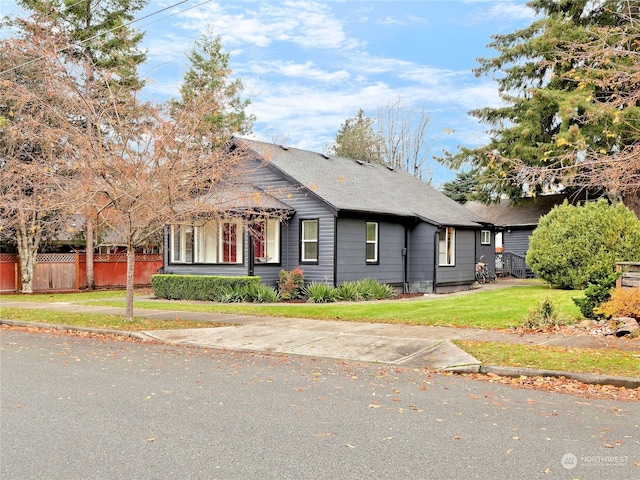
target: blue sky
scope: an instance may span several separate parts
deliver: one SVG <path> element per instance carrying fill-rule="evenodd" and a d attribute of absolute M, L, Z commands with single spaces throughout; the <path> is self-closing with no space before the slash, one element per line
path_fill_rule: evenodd
<path fill-rule="evenodd" d="M 189 0 L 175 7 L 136 23 L 146 34 L 143 45 L 148 51 L 148 61 L 139 71 L 150 80 L 144 94 L 159 101 L 176 95 L 186 67 L 185 53 L 201 33 L 210 28 L 221 37 L 224 47 L 231 55 L 230 67 L 245 84 L 245 94 L 252 102 L 249 111 L 256 115 L 253 138 L 316 151 L 324 151 L 346 118 L 354 116 L 361 107 L 369 117 L 375 117 L 377 108 L 398 100 L 409 108 L 425 107 L 429 117 L 430 154 L 437 155 L 443 148 L 452 150 L 459 144 L 470 146 L 486 142 L 485 128 L 466 113 L 473 108 L 499 104 L 496 85 L 489 77 L 476 78 L 472 72 L 478 57 L 495 55 L 487 46 L 494 34 L 509 33 L 528 25 L 534 20 L 534 12 L 521 1 L 460 0 L 440 1 L 361 1 Z M 436 187 L 456 174 L 432 161 L 429 166 Z M 153 13 L 180 1 L 152 0 L 139 17 Z M 0 0 L 0 13 L 8 13 L 16 8 L 11 0 Z"/>

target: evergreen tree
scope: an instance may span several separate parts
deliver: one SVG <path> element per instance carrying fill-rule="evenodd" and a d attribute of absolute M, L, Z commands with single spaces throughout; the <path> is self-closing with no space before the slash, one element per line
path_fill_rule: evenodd
<path fill-rule="evenodd" d="M 457 173 L 454 179 L 443 184 L 442 192 L 449 197 L 459 203 L 464 204 L 468 201 L 478 200 L 479 201 L 488 201 L 488 195 L 481 190 L 481 186 L 477 174 L 473 171 L 462 171 Z"/>
<path fill-rule="evenodd" d="M 336 135 L 335 141 L 329 148 L 329 153 L 340 156 L 368 162 L 379 163 L 383 163 L 382 153 L 383 145 L 381 138 L 373 129 L 374 121 L 372 118 L 366 117 L 364 112 L 361 108 L 355 117 L 347 118 Z"/>
<path fill-rule="evenodd" d="M 244 87 L 241 79 L 230 79 L 231 71 L 229 67 L 230 54 L 224 52 L 221 38 L 210 31 L 201 35 L 187 55 L 189 66 L 180 89 L 180 98 L 171 100 L 169 104 L 170 113 L 175 118 L 181 113 L 194 109 L 195 102 L 201 102 L 205 99 L 211 105 L 216 106 L 202 118 L 196 119 L 201 137 L 215 146 L 225 142 L 231 136 L 235 134 L 249 134 L 252 130 L 254 116 L 246 114 L 246 109 L 251 101 L 241 96 Z M 211 137 L 215 132 L 215 138 Z"/>
<path fill-rule="evenodd" d="M 625 81 L 616 84 L 599 81 L 599 76 L 615 77 L 614 72 L 629 72 L 629 63 L 636 63 L 640 46 L 637 40 L 640 29 L 637 0 L 605 0 L 598 2 L 587 0 L 534 0 L 529 4 L 539 16 L 530 26 L 507 35 L 496 35 L 490 45 L 499 52 L 496 57 L 479 59 L 480 66 L 474 71 L 478 75 L 497 74 L 499 91 L 504 103 L 502 107 L 488 107 L 469 112 L 489 127 L 490 143 L 477 148 L 459 148 L 458 153 L 446 155 L 441 161 L 456 169 L 466 163 L 480 170 L 482 182 L 492 188 L 496 195 L 507 194 L 513 198 L 519 197 L 525 189 L 541 192 L 557 184 L 580 187 L 595 186 L 583 182 L 584 160 L 594 152 L 606 156 L 600 160 L 614 160 L 617 154 L 640 140 L 640 133 L 637 129 L 638 101 L 618 102 L 630 91 L 637 92 L 639 83 L 633 74 L 625 74 Z M 604 184 L 612 195 L 620 193 Z"/>

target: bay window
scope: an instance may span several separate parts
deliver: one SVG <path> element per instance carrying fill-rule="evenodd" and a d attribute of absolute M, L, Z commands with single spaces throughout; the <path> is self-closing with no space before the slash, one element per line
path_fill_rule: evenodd
<path fill-rule="evenodd" d="M 198 225 L 170 225 L 170 258 L 172 263 L 232 263 L 237 264 L 243 262 L 242 224 L 239 220 L 219 222 L 211 221 Z"/>

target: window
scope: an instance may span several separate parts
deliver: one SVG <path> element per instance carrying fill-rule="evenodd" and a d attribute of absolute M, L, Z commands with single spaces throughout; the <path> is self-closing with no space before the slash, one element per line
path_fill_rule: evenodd
<path fill-rule="evenodd" d="M 447 227 L 439 232 L 439 266 L 451 266 L 455 265 L 455 229 L 452 227 Z"/>
<path fill-rule="evenodd" d="M 170 258 L 172 263 L 242 263 L 242 226 L 239 221 L 227 222 L 220 222 L 211 221 L 200 225 L 171 225 L 170 230 Z"/>
<path fill-rule="evenodd" d="M 481 244 L 484 245 L 490 245 L 491 243 L 491 232 L 487 230 L 482 230 L 481 233 Z"/>
<path fill-rule="evenodd" d="M 171 259 L 173 263 L 193 263 L 193 233 L 194 227 L 190 225 L 173 225 L 171 228 Z"/>
<path fill-rule="evenodd" d="M 252 231 L 254 246 L 254 258 L 256 263 L 280 263 L 280 222 L 274 219 L 268 219 L 265 221 L 256 222 L 253 226 Z"/>
<path fill-rule="evenodd" d="M 218 225 L 214 222 L 208 222 L 203 225 L 195 228 L 197 233 L 195 237 L 195 263 L 218 263 Z"/>
<path fill-rule="evenodd" d="M 366 263 L 374 263 L 378 262 L 378 222 L 366 222 Z"/>
<path fill-rule="evenodd" d="M 224 222 L 222 225 L 222 248 L 223 253 L 222 257 L 224 263 L 237 263 L 238 244 L 237 225 L 229 222 Z"/>
<path fill-rule="evenodd" d="M 319 221 L 317 220 L 301 220 L 301 262 L 318 262 L 318 243 Z"/>

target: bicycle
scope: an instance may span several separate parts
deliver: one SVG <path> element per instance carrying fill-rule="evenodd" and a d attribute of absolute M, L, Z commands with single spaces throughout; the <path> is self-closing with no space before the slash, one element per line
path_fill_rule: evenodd
<path fill-rule="evenodd" d="M 475 265 L 475 278 L 478 283 L 483 284 L 488 280 L 492 283 L 497 283 L 497 276 L 494 272 L 487 270 L 486 263 L 482 262 L 484 256 L 481 256 L 479 260 Z"/>

